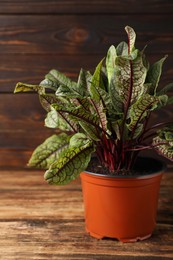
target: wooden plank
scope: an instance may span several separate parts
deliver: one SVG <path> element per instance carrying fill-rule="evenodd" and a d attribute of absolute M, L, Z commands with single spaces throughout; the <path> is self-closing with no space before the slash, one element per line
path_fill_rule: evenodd
<path fill-rule="evenodd" d="M 127 23 L 135 29 L 138 35 L 137 42 L 137 47 L 142 48 L 147 44 L 149 53 L 172 53 L 173 37 L 173 33 L 170 28 L 170 24 L 173 24 L 173 15 L 152 15 L 142 16 L 137 14 L 135 15 L 123 15 L 119 16 L 113 15 L 62 15 L 11 15 L 7 18 L 4 14 L 0 16 L 0 22 L 1 26 L 0 31 L 1 43 L 0 53 L 34 53 L 36 54 L 41 53 L 43 54 L 48 53 L 53 55 L 58 54 L 74 55 L 79 54 L 103 54 L 111 44 L 116 44 L 123 40 L 127 39 L 124 29 Z M 136 22 L 140 20 L 140 23 Z"/>
<path fill-rule="evenodd" d="M 44 120 L 46 113 L 41 106 L 36 94 L 1 94 L 0 97 L 0 141 L 1 143 L 0 148 L 1 152 L 0 161 L 0 167 L 20 167 L 24 168 L 26 165 L 34 148 L 40 144 L 48 137 L 55 133 L 55 130 L 44 127 Z M 165 120 L 169 121 L 172 117 L 172 112 L 171 107 L 166 110 L 160 111 L 152 117 L 152 124 L 156 121 L 163 122 L 161 121 Z"/>
<path fill-rule="evenodd" d="M 0 95 L 0 112 L 1 110 L 0 119 L 0 134 L 5 132 L 10 134 L 14 132 L 14 138 L 16 134 L 17 135 L 22 135 L 28 132 L 27 139 L 30 136 L 37 135 L 41 132 L 42 133 L 46 132 L 49 134 L 53 132 L 53 130 L 49 131 L 48 132 L 48 128 L 44 127 L 44 120 L 46 116 L 47 112 L 43 109 L 38 98 L 37 94 L 20 94 L 22 93 L 16 94 L 11 93 L 7 94 Z M 170 110 L 159 111 L 159 117 L 167 118 L 171 117 L 172 114 Z M 156 112 L 153 119 L 154 121 L 158 119 L 158 115 Z M 7 140 L 2 140 L 3 143 Z M 21 148 L 25 148 L 22 145 Z"/>
<path fill-rule="evenodd" d="M 65 186 L 51 186 L 47 184 L 44 179 L 44 170 L 29 170 L 15 170 L 11 171 L 7 170 L 1 170 L 1 175 L 0 194 L 1 198 L 0 203 L 0 220 L 7 220 L 14 219 L 12 220 L 25 219 L 42 219 L 43 214 L 46 219 L 54 219 L 54 217 L 67 219 L 71 217 L 79 218 L 83 218 L 83 206 L 81 189 L 80 178 Z M 173 171 L 169 172 L 165 172 L 161 183 L 160 198 L 159 196 L 158 211 L 157 222 L 161 224 L 173 225 L 172 211 L 173 203 L 172 184 L 173 186 Z M 14 204 L 13 198 L 17 199 Z M 63 205 L 65 199 L 66 203 Z"/>
<path fill-rule="evenodd" d="M 27 166 L 27 164 L 31 155 L 33 150 L 29 149 L 25 150 L 27 149 L 6 149 L 2 147 L 1 146 L 0 152 L 1 156 L 0 157 L 0 169 L 25 169 Z"/>
<path fill-rule="evenodd" d="M 158 223 L 162 223 L 163 224 L 165 223 L 173 225 L 173 194 L 171 190 L 173 185 L 173 166 L 171 163 L 171 168 L 164 173 L 162 178 L 160 192 L 159 200 L 158 205 L 158 212 L 157 219 Z M 166 163 L 168 163 L 167 161 Z"/>
<path fill-rule="evenodd" d="M 17 259 L 85 259 L 110 259 L 106 256 L 112 256 L 114 260 L 117 254 L 118 255 L 123 257 L 120 259 L 129 259 L 128 257 L 132 256 L 137 258 L 140 257 L 148 257 L 148 259 L 155 259 L 155 257 L 161 257 L 159 259 L 171 259 L 173 256 L 173 230 L 172 226 L 162 225 L 158 225 L 154 234 L 149 240 L 135 244 L 123 244 L 114 240 L 96 240 L 85 233 L 83 219 L 75 219 L 71 220 L 67 219 L 64 220 L 57 218 L 53 221 L 48 221 L 44 219 L 38 221 L 36 220 L 15 221 L 5 222 L 0 222 L 1 235 L 0 242 L 0 256 L 3 256 L 3 259 L 10 259 L 7 257 L 15 257 L 17 254 Z"/>
<path fill-rule="evenodd" d="M 83 215 L 83 208 L 81 198 L 81 192 L 77 191 L 69 190 L 69 194 L 72 193 L 74 197 L 73 196 L 73 200 L 70 195 L 68 197 L 66 191 L 61 190 L 57 188 L 53 194 L 52 190 L 44 190 L 35 191 L 31 190 L 27 191 L 13 191 L 9 192 L 9 190 L 5 191 L 0 191 L 1 196 L 2 196 L 0 204 L 1 211 L 0 216 L 0 220 L 16 219 L 42 219 L 44 215 L 44 219 L 55 219 L 55 215 L 57 219 L 73 218 L 78 219 Z M 16 198 L 15 205 L 12 198 Z M 66 201 L 64 204 L 64 195 L 66 197 Z M 75 211 L 72 209 L 76 208 Z M 3 200 L 3 205 L 1 204 Z"/>
<path fill-rule="evenodd" d="M 39 101 L 37 94 L 9 94 L 11 93 L 0 95 L 0 112 L 1 110 L 0 119 L 0 134 L 6 133 L 7 136 L 2 137 L 1 144 L 4 144 L 4 147 L 9 148 L 9 147 L 5 145 L 6 141 L 8 140 L 4 140 L 10 138 L 10 135 L 14 134 L 13 138 L 17 138 L 17 135 L 21 137 L 26 134 L 26 139 L 31 140 L 36 136 L 37 139 L 39 134 L 45 134 L 45 136 L 53 133 L 55 129 L 50 129 L 44 126 L 44 120 L 46 116 L 47 112 L 43 109 Z M 168 122 L 172 115 L 172 111 L 168 110 L 160 110 L 158 115 L 157 111 L 153 114 L 152 123 L 159 119 L 161 122 L 161 118 L 167 118 Z M 19 145 L 17 146 L 24 149 L 25 146 Z M 31 144 L 28 143 L 28 148 L 32 148 Z M 10 146 L 11 147 L 16 148 L 16 146 Z"/>
<path fill-rule="evenodd" d="M 173 173 L 171 172 L 165 175 L 162 182 L 161 189 L 160 198 L 163 203 L 159 205 L 158 219 L 162 208 L 168 209 L 164 201 L 170 199 L 169 203 L 170 211 L 165 211 L 162 221 L 158 221 L 153 235 L 150 239 L 137 243 L 124 244 L 113 239 L 98 240 L 91 237 L 85 232 L 85 228 L 81 188 L 79 179 L 68 185 L 64 186 L 50 186 L 43 181 L 42 176 L 38 171 L 27 172 L 25 171 L 0 171 L 0 193 L 1 197 L 0 204 L 0 256 L 3 259 L 12 260 L 17 256 L 17 260 L 30 259 L 86 259 L 144 259 L 173 259 L 173 219 L 167 224 L 167 218 L 173 209 L 172 197 Z"/>
<path fill-rule="evenodd" d="M 21 94 L 16 95 L 12 94 L 7 94 L 3 95 L 0 95 L 0 111 L 1 109 L 0 118 L 0 143 L 1 141 L 0 150 L 1 155 L 0 158 L 0 167 L 20 167 L 24 168 L 28 161 L 34 148 L 38 145 L 42 143 L 45 139 L 54 133 L 54 130 L 44 127 L 44 118 L 46 114 L 39 102 L 38 98 L 35 94 L 27 95 Z"/>
<path fill-rule="evenodd" d="M 16 190 L 18 191 L 12 190 L 0 191 L 1 198 L 0 205 L 1 212 L 0 213 L 0 221 L 8 220 L 11 219 L 15 220 L 22 219 L 36 219 L 38 220 L 43 218 L 48 219 L 55 219 L 55 215 L 57 219 L 71 219 L 69 218 L 78 219 L 83 215 L 83 206 L 82 202 L 81 191 L 75 191 L 73 186 L 68 192 L 64 189 L 59 189 L 59 187 L 55 190 L 43 190 L 37 187 L 37 190 L 30 189 L 28 190 Z M 25 174 L 23 171 L 23 176 L 19 175 L 20 178 L 25 178 Z M 73 194 L 73 199 L 70 194 L 70 193 Z M 41 174 L 42 178 L 43 180 L 43 174 Z M 13 199 L 13 198 L 15 198 L 15 204 Z M 13 178 L 11 175 L 11 179 Z"/>
<path fill-rule="evenodd" d="M 92 71 L 94 70 L 97 64 L 103 57 L 103 55 L 61 55 L 57 54 L 53 55 L 45 54 L 1 54 L 0 65 L 0 92 L 13 92 L 16 84 L 18 81 L 35 84 L 39 84 L 41 80 L 43 80 L 45 75 L 53 68 L 57 69 L 72 79 L 76 81 L 79 74 L 81 68 Z"/>
<path fill-rule="evenodd" d="M 111 13 L 115 14 L 130 13 L 134 13 L 134 14 L 138 13 L 142 14 L 155 13 L 172 13 L 173 5 L 172 1 L 166 0 L 163 1 L 161 0 L 152 1 L 148 0 L 141 0 L 140 3 L 137 0 L 133 2 L 129 0 L 123 1 L 119 0 L 115 1 L 111 0 L 103 1 L 105 0 L 94 0 L 89 2 L 86 0 L 80 1 L 82 0 L 75 0 L 71 1 L 67 0 L 49 0 L 49 3 L 45 0 L 29 0 L 31 1 L 22 0 L 14 1 L 6 0 L 1 2 L 1 6 L 0 13 L 39 13 L 37 14 L 44 13 L 52 13 L 56 14 L 69 13 L 69 14 L 73 13 L 77 14 L 84 13 Z"/>
<path fill-rule="evenodd" d="M 35 94 L 31 95 L 20 94 L 16 95 L 12 94 L 7 94 L 5 95 L 0 95 L 0 109 L 1 113 L 0 116 L 0 129 L 1 147 L 14 149 L 15 148 L 28 149 L 33 148 L 33 144 L 37 141 L 38 145 L 40 141 L 44 140 L 44 137 L 49 136 L 47 135 L 53 134 L 54 131 L 45 127 L 44 126 L 44 120 L 46 113 L 41 106 L 39 102 L 38 98 Z"/>
<path fill-rule="evenodd" d="M 54 54 L 56 55 L 42 54 L 1 54 L 0 65 L 0 92 L 13 92 L 16 84 L 18 81 L 35 84 L 38 84 L 51 69 L 54 68 L 60 71 L 65 74 L 72 79 L 76 81 L 79 74 L 81 68 L 91 71 L 93 73 L 96 66 L 102 58 L 106 55 L 106 51 L 99 55 L 95 55 L 93 50 L 93 55 L 78 55 L 80 54 L 72 55 L 62 55 Z M 161 76 L 160 87 L 172 81 L 173 69 L 173 54 L 169 54 L 169 55 L 163 67 L 162 78 Z M 153 54 L 148 50 L 146 50 L 147 56 L 151 64 L 163 57 L 167 52 L 167 51 L 163 46 L 162 51 L 166 53 Z M 16 98 L 14 95 L 14 101 Z"/>

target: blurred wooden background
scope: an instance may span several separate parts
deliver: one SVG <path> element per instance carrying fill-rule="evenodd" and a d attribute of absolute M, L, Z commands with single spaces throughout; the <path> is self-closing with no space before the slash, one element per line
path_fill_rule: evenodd
<path fill-rule="evenodd" d="M 147 0 L 99 0 L 88 1 L 86 0 L 26 0 L 5 0 L 0 2 L 0 118 L 0 167 L 14 167 L 21 168 L 25 167 L 33 149 L 47 137 L 53 131 L 44 127 L 44 119 L 45 113 L 39 104 L 38 97 L 34 94 L 20 94 L 14 95 L 13 92 L 15 85 L 18 81 L 22 81 L 26 83 L 39 83 L 50 69 L 55 68 L 59 70 L 75 80 L 81 67 L 93 71 L 96 65 L 105 54 L 108 48 L 112 44 L 116 45 L 123 40 L 127 40 L 124 28 L 127 25 L 133 26 L 137 34 L 137 41 L 136 46 L 141 49 L 148 43 L 146 52 L 151 62 L 161 58 L 167 53 L 169 56 L 165 64 L 161 82 L 161 86 L 173 80 L 173 1 L 169 0 L 157 0 L 153 1 Z M 167 115 L 172 117 L 172 110 Z M 162 117 L 167 116 L 164 112 Z"/>

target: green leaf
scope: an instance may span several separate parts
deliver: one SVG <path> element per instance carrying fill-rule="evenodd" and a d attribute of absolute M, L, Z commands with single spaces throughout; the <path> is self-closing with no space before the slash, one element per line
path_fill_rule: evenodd
<path fill-rule="evenodd" d="M 111 123 L 112 127 L 114 130 L 116 134 L 116 137 L 119 141 L 121 138 L 121 129 L 120 128 L 122 124 L 122 120 L 121 119 L 116 121 L 111 120 Z"/>
<path fill-rule="evenodd" d="M 58 135 L 53 135 L 45 140 L 44 142 L 35 149 L 29 161 L 28 166 L 33 167 L 45 169 L 48 169 L 51 164 L 58 159 L 61 153 L 68 148 L 70 139 L 70 136 L 69 136 L 64 133 L 62 133 Z"/>
<path fill-rule="evenodd" d="M 91 140 L 95 141 L 99 141 L 100 139 L 98 135 L 98 133 L 95 127 L 90 124 L 90 125 L 87 123 L 81 121 L 80 123 L 79 121 L 80 126 L 81 126 L 85 133 Z"/>
<path fill-rule="evenodd" d="M 96 87 L 99 88 L 105 89 L 101 74 L 102 70 L 102 67 L 104 59 L 102 59 L 99 64 L 98 64 L 92 77 L 92 79 L 91 84 L 89 89 L 92 97 L 93 94 L 92 93 L 93 89 L 94 91 Z"/>
<path fill-rule="evenodd" d="M 116 48 L 117 57 L 118 56 L 128 56 L 128 46 L 126 42 L 122 42 L 119 44 L 118 45 Z"/>
<path fill-rule="evenodd" d="M 75 85 L 75 88 L 63 85 L 60 85 L 57 91 L 56 92 L 56 96 L 59 97 L 72 98 L 77 98 L 82 97 L 80 93 L 80 90 L 77 89 Z"/>
<path fill-rule="evenodd" d="M 60 85 L 57 91 L 56 92 L 56 96 L 60 97 L 73 98 L 81 98 L 85 97 L 86 84 L 85 86 L 80 84 L 81 85 L 73 84 L 71 85 Z"/>
<path fill-rule="evenodd" d="M 75 107 L 77 108 L 64 107 L 60 105 L 56 104 L 53 105 L 53 106 L 56 110 L 59 113 L 64 116 L 66 116 L 72 120 L 72 121 L 77 122 L 81 121 L 92 125 L 96 127 L 99 127 L 99 121 L 98 116 L 92 114 L 87 111 L 81 106 Z"/>
<path fill-rule="evenodd" d="M 57 99 L 55 95 L 53 94 L 47 94 L 43 95 L 39 95 L 39 99 L 42 106 L 47 112 L 51 111 L 51 106 L 52 104 L 57 102 Z"/>
<path fill-rule="evenodd" d="M 150 66 L 150 64 L 147 58 L 146 59 L 146 55 L 144 53 L 145 48 L 144 48 L 141 53 L 142 53 L 142 56 L 143 64 L 147 71 L 149 70 Z"/>
<path fill-rule="evenodd" d="M 106 60 L 106 68 L 108 80 L 109 85 L 110 84 L 112 76 L 113 76 L 115 68 L 115 58 L 117 57 L 116 50 L 115 46 L 112 45 L 109 49 L 107 53 Z"/>
<path fill-rule="evenodd" d="M 95 112 L 96 117 L 99 120 L 101 128 L 106 131 L 107 129 L 107 122 L 106 113 L 107 107 L 106 109 L 106 104 L 108 104 L 109 99 L 108 94 L 102 87 L 102 83 L 100 86 L 101 78 L 102 80 L 101 75 L 102 64 L 103 60 L 102 60 L 97 67 L 95 71 L 94 75 L 92 79 L 92 82 L 90 86 L 89 90 L 91 97 L 91 103 Z M 88 112 L 90 113 L 89 110 Z M 95 85 L 94 83 L 95 81 Z M 95 122 L 95 119 L 94 120 Z"/>
<path fill-rule="evenodd" d="M 69 147 L 80 147 L 85 145 L 90 141 L 87 136 L 83 133 L 77 133 L 73 135 L 70 140 L 70 144 Z"/>
<path fill-rule="evenodd" d="M 91 142 L 86 145 L 80 147 L 70 148 L 66 151 L 65 155 L 60 158 L 50 166 L 50 168 L 46 171 L 45 175 L 45 179 L 49 184 L 62 185 L 66 184 L 70 182 L 76 178 L 79 174 L 87 168 L 88 164 L 90 161 L 92 152 L 94 151 L 93 145 Z"/>
<path fill-rule="evenodd" d="M 149 70 L 147 74 L 147 81 L 148 83 L 152 83 L 152 88 L 150 89 L 150 93 L 152 94 L 156 94 L 157 89 L 160 78 L 162 71 L 162 67 L 164 62 L 167 57 L 167 55 L 152 65 Z"/>
<path fill-rule="evenodd" d="M 86 70 L 81 69 L 79 75 L 77 85 L 78 89 L 82 92 L 81 96 L 83 96 L 83 97 L 87 95 L 87 91 L 89 88 L 91 84 L 92 78 L 92 76 L 90 72 L 88 71 L 84 71 Z"/>
<path fill-rule="evenodd" d="M 115 61 L 116 65 L 115 76 L 114 74 L 110 88 L 111 93 L 110 93 L 113 97 L 113 102 L 116 103 L 116 107 L 120 108 L 122 101 L 125 106 L 128 104 L 130 97 L 130 102 L 131 104 L 135 102 L 139 97 L 146 93 L 146 87 L 145 82 L 147 71 L 147 70 L 143 64 L 143 59 L 141 53 L 138 51 L 134 51 L 135 54 L 133 58 L 131 56 L 127 57 L 123 57 L 121 56 L 117 57 Z M 120 109 L 117 111 L 122 112 Z"/>
<path fill-rule="evenodd" d="M 45 91 L 47 89 L 53 90 L 55 92 L 57 89 L 59 85 L 55 82 L 52 81 L 48 79 L 45 79 L 41 81 L 39 85 L 43 87 L 44 87 Z"/>
<path fill-rule="evenodd" d="M 158 137 L 157 135 L 154 139 L 153 137 L 153 147 L 158 153 L 164 157 L 165 157 L 170 160 L 173 161 L 173 125 L 169 127 L 167 127 L 159 131 L 158 132 Z"/>
<path fill-rule="evenodd" d="M 128 124 L 127 125 L 128 129 L 132 131 L 133 129 L 137 127 L 139 122 L 145 117 L 147 116 L 147 112 L 152 110 L 155 108 L 159 101 L 158 97 L 149 95 L 150 94 L 146 94 L 142 96 L 130 107 L 129 111 L 128 120 L 129 121 L 130 119 L 130 123 Z"/>
<path fill-rule="evenodd" d="M 92 83 L 89 89 L 89 92 L 94 103 L 97 103 L 98 107 L 101 101 L 102 104 L 100 105 L 103 106 L 104 109 L 108 111 L 112 109 L 111 99 L 109 93 L 106 92 L 106 90 L 96 85 L 92 85 Z"/>
<path fill-rule="evenodd" d="M 45 126 L 49 128 L 57 128 L 63 131 L 72 131 L 76 132 L 78 129 L 76 123 L 72 120 L 70 120 L 66 114 L 61 114 L 61 112 L 58 113 L 54 107 L 51 107 L 51 111 L 50 112 L 49 111 L 45 120 Z"/>
<path fill-rule="evenodd" d="M 168 96 L 166 95 L 160 95 L 162 96 L 157 96 L 159 101 L 158 106 L 157 104 L 157 109 L 159 109 L 167 105 L 168 101 Z"/>
<path fill-rule="evenodd" d="M 132 82 L 133 80 L 133 86 L 132 90 L 131 103 L 135 102 L 138 98 L 146 93 L 147 89 L 146 90 L 146 85 L 144 84 L 146 79 L 147 71 L 147 70 L 143 63 L 143 58 L 140 52 L 139 52 L 137 57 L 132 61 L 132 70 L 131 72 L 133 76 Z"/>
<path fill-rule="evenodd" d="M 109 88 L 109 93 L 111 101 L 113 107 L 117 113 L 122 113 L 123 111 L 123 104 L 122 99 L 119 94 L 118 87 L 118 83 L 116 79 L 116 74 L 117 72 L 115 71 L 113 76 L 112 77 Z"/>
<path fill-rule="evenodd" d="M 91 83 L 91 77 L 92 77 L 90 73 L 81 69 L 78 80 L 78 83 L 70 86 L 61 85 L 56 92 L 56 95 L 58 98 L 62 97 L 66 99 L 66 100 L 69 99 L 74 105 L 75 106 L 81 105 L 87 110 L 89 110 L 89 108 L 91 105 L 88 99 L 87 98 L 89 95 L 87 87 L 89 87 Z"/>
<path fill-rule="evenodd" d="M 101 102 L 93 102 L 93 105 L 95 109 L 97 115 L 99 119 L 99 121 L 101 128 L 105 131 L 107 131 L 107 121 L 106 112 L 103 105 L 102 100 L 99 101 Z"/>
<path fill-rule="evenodd" d="M 40 94 L 44 94 L 45 92 L 43 87 L 38 85 L 34 85 L 22 83 L 23 82 L 18 82 L 15 87 L 14 93 L 25 92 L 35 91 L 39 93 Z"/>
<path fill-rule="evenodd" d="M 173 90 L 173 82 L 168 84 L 167 84 L 164 88 L 157 92 L 158 97 L 159 95 L 163 95 L 170 91 L 172 88 Z"/>
<path fill-rule="evenodd" d="M 62 85 L 66 85 L 64 86 L 70 87 L 75 86 L 77 83 L 73 81 L 66 76 L 62 73 L 57 70 L 54 69 L 50 71 L 45 77 L 46 79 L 50 80 L 56 84 L 58 85 L 56 86 Z"/>
<path fill-rule="evenodd" d="M 109 109 L 111 104 L 109 94 L 102 88 L 98 85 L 91 84 L 89 91 L 91 95 L 91 102 L 96 115 L 97 115 L 102 129 L 105 131 L 107 130 L 107 120 L 106 113 Z M 101 71 L 101 66 L 100 69 Z"/>
<path fill-rule="evenodd" d="M 136 34 L 134 30 L 134 29 L 129 26 L 126 26 L 125 29 L 127 33 L 129 42 L 128 41 L 129 50 L 129 54 L 133 51 L 135 47 L 134 48 L 136 38 Z"/>
<path fill-rule="evenodd" d="M 81 70 L 79 76 L 78 83 L 71 82 L 65 85 L 61 84 L 57 90 L 56 92 L 56 96 L 59 96 L 69 98 L 82 98 L 86 96 L 86 93 L 87 85 L 85 85 L 89 83 L 85 82 L 87 81 L 86 76 L 87 78 L 87 72 L 84 72 L 84 70 Z M 84 79 L 85 76 L 85 80 Z"/>
<path fill-rule="evenodd" d="M 140 133 L 141 134 L 144 127 L 145 126 L 141 123 L 138 123 L 135 129 L 134 128 L 133 139 L 136 139 L 139 135 L 140 137 Z"/>
<path fill-rule="evenodd" d="M 169 105 L 173 104 L 173 96 L 169 97 L 168 98 L 167 105 Z"/>

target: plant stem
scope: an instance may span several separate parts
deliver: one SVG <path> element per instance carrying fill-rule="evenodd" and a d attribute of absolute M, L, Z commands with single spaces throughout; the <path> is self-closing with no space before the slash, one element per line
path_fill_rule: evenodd
<path fill-rule="evenodd" d="M 157 124 L 156 124 L 147 129 L 144 133 L 144 134 L 148 133 L 148 132 L 160 127 L 161 126 L 166 126 L 170 124 L 172 124 L 172 122 L 162 122 Z M 148 138 L 148 136 L 144 138 L 144 139 Z"/>
<path fill-rule="evenodd" d="M 139 147 L 126 149 L 126 151 L 140 151 L 148 149 L 151 149 L 158 146 L 167 144 L 167 142 L 161 142 L 153 145 L 143 146 L 140 147 L 139 145 Z"/>

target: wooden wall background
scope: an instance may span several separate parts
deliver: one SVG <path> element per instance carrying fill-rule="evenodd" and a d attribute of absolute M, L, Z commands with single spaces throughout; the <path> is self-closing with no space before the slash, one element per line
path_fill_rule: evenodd
<path fill-rule="evenodd" d="M 151 62 L 157 60 L 166 54 L 170 54 L 165 64 L 161 84 L 165 84 L 173 80 L 173 1 L 169 0 L 157 0 L 153 1 L 149 0 L 114 0 L 70 0 L 26 0 L 5 0 L 0 2 L 0 118 L 0 167 L 25 167 L 33 149 L 49 135 L 52 131 L 49 129 L 44 128 L 44 119 L 45 111 L 41 108 L 36 94 L 22 94 L 14 95 L 13 92 L 16 82 L 21 81 L 31 83 L 39 83 L 50 69 L 55 68 L 63 72 L 75 80 L 81 67 L 93 71 L 97 63 L 106 53 L 108 47 L 112 44 L 116 44 L 123 40 L 126 40 L 125 26 L 129 25 L 133 27 L 137 33 L 137 48 L 143 48 L 148 42 L 147 52 Z M 172 117 L 171 109 L 168 114 Z"/>

